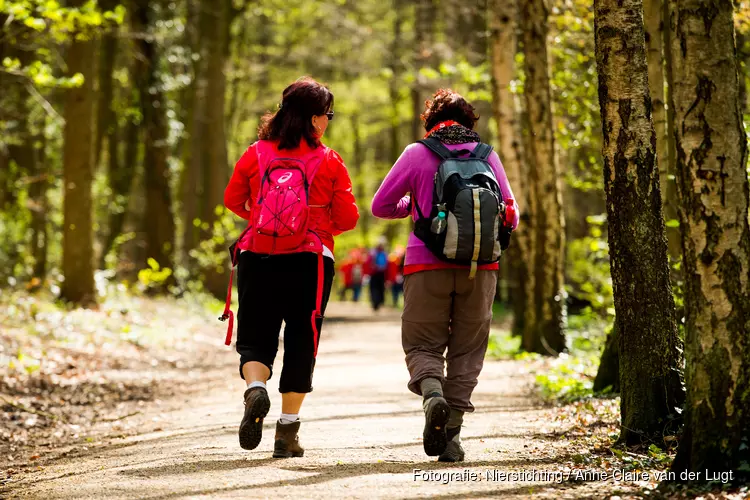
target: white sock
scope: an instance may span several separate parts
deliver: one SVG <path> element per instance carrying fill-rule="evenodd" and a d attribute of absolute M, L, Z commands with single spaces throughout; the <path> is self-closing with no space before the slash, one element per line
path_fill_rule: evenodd
<path fill-rule="evenodd" d="M 283 424 L 288 424 L 293 423 L 299 420 L 299 414 L 289 414 L 281 413 L 280 417 L 279 422 Z"/>
<path fill-rule="evenodd" d="M 249 389 L 257 387 L 261 387 L 265 389 L 267 388 L 266 385 L 266 383 L 259 381 L 255 381 L 247 384 L 247 389 Z"/>

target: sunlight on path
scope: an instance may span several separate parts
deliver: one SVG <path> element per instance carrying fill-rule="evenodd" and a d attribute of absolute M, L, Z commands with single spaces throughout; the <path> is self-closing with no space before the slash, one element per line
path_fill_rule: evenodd
<path fill-rule="evenodd" d="M 143 435 L 113 440 L 112 444 L 61 460 L 17 485 L 16 492 L 22 497 L 75 499 L 86 498 L 124 499 L 129 498 L 343 498 L 480 497 L 501 493 L 526 497 L 531 489 L 553 499 L 574 494 L 572 490 L 559 488 L 552 482 L 516 482 L 487 480 L 486 473 L 551 470 L 556 458 L 556 444 L 543 436 L 544 412 L 528 394 L 529 375 L 518 373 L 519 363 L 488 361 L 473 400 L 478 411 L 467 417 L 463 433 L 468 462 L 448 467 L 423 454 L 421 443 L 422 422 L 420 399 L 406 390 L 407 373 L 401 351 L 399 313 L 385 310 L 375 317 L 366 308 L 333 304 L 321 343 L 313 393 L 303 407 L 300 439 L 306 450 L 304 459 L 271 460 L 274 421 L 280 410 L 280 396 L 276 390 L 277 377 L 269 382 L 272 405 L 260 447 L 250 453 L 238 448 L 236 429 L 242 413 L 242 383 L 236 377 L 236 359 L 232 350 L 219 354 L 226 367 L 210 359 L 198 396 L 177 398 L 143 413 Z M 457 472 L 448 484 L 442 484 L 447 471 Z M 431 471 L 422 476 L 413 470 Z M 471 482 L 472 472 L 481 478 Z"/>

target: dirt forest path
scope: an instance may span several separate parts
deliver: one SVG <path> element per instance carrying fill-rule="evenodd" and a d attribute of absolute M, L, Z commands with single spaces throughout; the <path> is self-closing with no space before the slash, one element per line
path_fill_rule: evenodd
<path fill-rule="evenodd" d="M 474 397 L 477 412 L 468 416 L 462 433 L 468 461 L 461 464 L 441 464 L 424 455 L 421 444 L 422 418 L 420 400 L 406 390 L 407 372 L 403 362 L 398 311 L 385 311 L 376 316 L 362 307 L 332 304 L 322 338 L 313 391 L 302 411 L 301 441 L 306 450 L 304 458 L 280 460 L 271 458 L 274 423 L 281 408 L 276 376 L 270 383 L 272 406 L 259 448 L 249 452 L 239 448 L 236 429 L 242 414 L 242 384 L 236 375 L 236 356 L 232 349 L 196 342 L 195 353 L 203 358 L 198 375 L 189 373 L 194 392 L 147 404 L 137 417 L 138 433 L 56 459 L 37 472 L 22 478 L 6 493 L 9 497 L 70 499 L 275 498 L 478 498 L 490 496 L 562 498 L 592 495 L 591 484 L 558 484 L 539 476 L 537 481 L 488 480 L 486 473 L 552 471 L 563 461 L 563 450 L 549 434 L 550 412 L 530 395 L 532 375 L 518 372 L 523 363 L 487 361 Z M 445 484 L 437 473 L 462 472 L 470 472 Z M 415 476 L 415 469 L 432 472 L 432 476 Z M 471 472 L 480 477 L 469 481 Z"/>

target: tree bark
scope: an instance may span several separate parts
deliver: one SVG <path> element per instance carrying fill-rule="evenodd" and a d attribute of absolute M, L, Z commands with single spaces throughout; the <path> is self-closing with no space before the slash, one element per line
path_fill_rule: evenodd
<path fill-rule="evenodd" d="M 174 219 L 172 213 L 169 179 L 167 128 L 166 105 L 157 73 L 159 61 L 151 29 L 151 11 L 148 0 L 137 0 L 132 17 L 133 32 L 138 32 L 136 64 L 141 66 L 136 73 L 143 78 L 137 83 L 140 90 L 140 101 L 145 136 L 144 145 L 145 212 L 149 218 L 145 225 L 146 261 L 141 264 L 148 267 L 148 259 L 154 258 L 161 269 L 168 268 L 173 270 L 173 252 L 175 233 Z M 167 286 L 173 283 L 173 275 L 162 284 Z M 167 291 L 157 287 L 156 291 Z"/>
<path fill-rule="evenodd" d="M 92 223 L 92 186 L 94 151 L 94 140 L 92 124 L 95 118 L 93 88 L 94 70 L 94 53 L 92 41 L 73 40 L 67 54 L 68 77 L 80 72 L 84 77 L 84 82 L 80 87 L 66 90 L 64 119 L 65 117 L 63 158 L 63 190 L 64 194 L 63 213 L 63 259 L 62 266 L 64 281 L 60 296 L 65 300 L 86 306 L 97 302 L 94 284 L 94 265 Z M 82 0 L 70 1 L 71 6 L 79 6 L 83 4 Z"/>
<path fill-rule="evenodd" d="M 421 69 L 427 67 L 432 56 L 432 45 L 434 22 L 434 15 L 436 11 L 436 0 L 415 0 L 415 51 L 414 62 L 415 78 L 411 90 L 412 109 L 413 111 L 411 133 L 413 140 L 421 139 L 424 134 L 420 117 L 424 110 L 425 102 L 425 80 L 421 73 Z"/>
<path fill-rule="evenodd" d="M 664 33 L 664 4 L 667 0 L 644 0 L 644 13 L 645 33 L 648 67 L 648 76 L 652 106 L 652 117 L 656 134 L 656 151 L 659 168 L 660 189 L 662 197 L 663 214 L 666 221 L 677 219 L 676 202 L 677 204 L 674 176 L 674 168 L 670 169 L 667 129 L 667 113 L 665 95 L 664 51 L 665 40 Z M 679 229 L 668 227 L 667 232 L 670 261 L 675 262 L 681 258 L 681 251 L 679 237 Z"/>
<path fill-rule="evenodd" d="M 34 144 L 35 140 L 33 133 L 33 122 L 30 115 L 31 111 L 28 100 L 29 95 L 22 78 L 14 76 L 5 88 L 8 109 L 9 115 L 4 117 L 10 121 L 5 129 L 10 143 L 7 147 L 9 158 L 13 164 L 8 166 L 8 188 L 10 195 L 8 199 L 11 204 L 7 207 L 10 217 L 19 218 L 25 216 L 26 208 L 30 209 L 32 220 L 38 208 L 32 202 L 22 206 L 17 194 L 20 190 L 24 178 L 31 179 L 31 183 L 28 187 L 29 191 L 29 197 L 33 199 L 37 166 Z M 9 244 L 6 266 L 13 270 L 23 257 L 20 248 L 27 243 L 26 236 L 20 235 L 19 239 Z M 19 58 L 22 66 L 26 66 L 32 62 L 31 52 L 23 50 L 14 50 L 14 55 Z M 32 255 L 35 249 L 31 246 Z M 35 242 L 32 238 L 31 245 Z"/>
<path fill-rule="evenodd" d="M 113 208 L 109 213 L 106 234 L 101 251 L 99 265 L 104 268 L 107 255 L 111 250 L 115 240 L 121 233 L 126 214 L 127 198 L 129 194 L 133 172 L 134 164 L 126 162 L 121 165 L 120 158 L 120 130 L 115 110 L 115 102 L 113 74 L 119 48 L 118 31 L 103 34 L 100 47 L 99 68 L 99 99 L 97 111 L 98 117 L 95 151 L 95 167 L 99 167 L 101 151 L 106 137 L 107 160 L 107 178 L 110 190 L 111 204 Z M 113 10 L 117 5 L 111 1 L 102 7 L 106 10 Z"/>
<path fill-rule="evenodd" d="M 662 166 L 660 160 L 660 172 L 665 169 L 668 180 L 666 184 L 666 193 L 662 193 L 664 216 L 666 221 L 678 219 L 678 202 L 677 187 L 675 178 L 676 170 L 676 157 L 674 128 L 675 120 L 674 110 L 671 103 L 671 93 L 673 89 L 673 84 L 671 46 L 669 39 L 668 19 L 670 18 L 670 0 L 662 0 L 662 28 L 661 32 L 663 41 L 664 64 L 666 85 L 665 97 L 666 109 L 666 165 Z M 668 246 L 670 258 L 678 261 L 682 259 L 681 227 L 667 227 Z M 673 286 L 682 280 L 683 272 L 670 265 L 670 270 Z"/>
<path fill-rule="evenodd" d="M 714 473 L 733 471 L 732 484 L 746 484 L 750 479 L 750 309 L 750 228 L 748 217 L 750 194 L 747 170 L 747 142 L 739 101 L 739 85 L 736 64 L 732 1 L 674 0 L 669 24 L 674 84 L 672 102 L 675 113 L 675 133 L 677 157 L 677 179 L 685 277 L 686 331 L 686 378 L 688 390 L 685 412 L 686 423 L 672 470 L 701 472 L 695 483 L 707 483 Z"/>
<path fill-rule="evenodd" d="M 47 193 L 50 183 L 51 176 L 46 163 L 46 140 L 45 131 L 46 117 L 43 116 L 38 125 L 38 133 L 35 138 L 34 157 L 34 178 L 29 189 L 29 196 L 33 204 L 31 225 L 32 235 L 31 243 L 34 260 L 33 276 L 43 281 L 46 277 L 47 267 L 48 245 L 47 216 L 49 205 Z"/>
<path fill-rule="evenodd" d="M 116 141 L 112 133 L 117 124 L 115 113 L 113 108 L 114 100 L 113 72 L 118 48 L 118 36 L 116 31 L 110 31 L 102 35 L 99 54 L 99 69 L 98 82 L 99 86 L 98 97 L 95 151 L 95 169 L 99 166 L 100 158 L 104 136 L 110 142 Z M 102 10 L 111 11 L 118 5 L 114 0 L 101 1 Z"/>
<path fill-rule="evenodd" d="M 366 182 L 369 177 L 365 173 L 363 168 L 364 162 L 364 149 L 362 143 L 360 124 L 360 119 L 358 114 L 353 114 L 351 120 L 353 139 L 353 159 L 352 170 L 354 174 L 352 180 L 354 184 L 355 196 L 361 207 L 367 198 L 365 191 Z M 362 235 L 362 241 L 367 242 L 369 233 L 370 222 L 369 215 L 370 210 L 362 210 L 362 213 L 358 225 Z"/>
<path fill-rule="evenodd" d="M 400 134 L 400 126 L 401 120 L 399 106 L 401 101 L 399 91 L 402 83 L 403 65 L 401 61 L 402 49 L 403 42 L 402 37 L 403 8 L 402 7 L 403 0 L 393 0 L 393 9 L 395 13 L 393 27 L 393 38 L 390 49 L 390 61 L 391 77 L 389 81 L 389 93 L 391 109 L 390 118 L 390 156 L 389 161 L 395 163 L 401 153 Z"/>
<path fill-rule="evenodd" d="M 619 350 L 619 336 L 616 321 L 607 335 L 605 346 L 602 353 L 597 373 L 592 388 L 595 393 L 599 393 L 609 388 L 611 393 L 620 393 L 620 373 Z"/>
<path fill-rule="evenodd" d="M 225 111 L 226 83 L 225 67 L 229 52 L 229 37 L 231 0 L 221 0 L 218 4 L 211 0 L 203 0 L 201 15 L 209 18 L 205 24 L 208 28 L 204 43 L 207 78 L 206 83 L 206 122 L 205 137 L 201 141 L 205 163 L 203 167 L 205 187 L 202 220 L 210 225 L 207 237 L 212 237 L 213 222 L 217 219 L 216 208 L 223 206 L 223 193 L 228 181 L 230 173 L 227 151 L 224 115 Z M 226 284 L 229 268 L 227 262 L 219 266 L 209 268 L 205 270 L 204 286 L 213 295 L 219 297 L 226 294 Z"/>
<path fill-rule="evenodd" d="M 517 48 L 516 31 L 518 12 L 517 0 L 491 0 L 490 5 L 490 27 L 494 114 L 497 125 L 497 140 L 500 156 L 507 176 L 517 202 L 522 211 L 527 209 L 527 188 L 522 171 L 523 157 L 519 117 L 515 97 L 511 90 L 511 83 L 515 75 L 515 57 Z M 506 274 L 509 278 L 508 289 L 514 313 L 514 319 L 512 329 L 514 335 L 522 335 L 524 329 L 527 300 L 527 296 L 533 293 L 533 282 L 529 271 L 530 267 L 528 260 L 530 244 L 529 240 L 530 232 L 528 227 L 521 225 L 514 233 L 514 241 L 508 249 L 504 259 Z"/>
<path fill-rule="evenodd" d="M 521 0 L 521 27 L 525 58 L 526 81 L 524 91 L 531 135 L 528 146 L 531 160 L 530 175 L 529 203 L 534 219 L 534 314 L 533 321 L 525 325 L 523 349 L 548 355 L 556 355 L 565 349 L 564 322 L 565 293 L 563 287 L 563 264 L 565 243 L 560 174 L 555 146 L 547 48 L 548 12 L 544 0 Z"/>
<path fill-rule="evenodd" d="M 199 56 L 198 60 L 194 60 L 192 68 L 193 79 L 190 91 L 186 93 L 185 112 L 187 124 L 187 140 L 183 141 L 183 170 L 181 180 L 182 236 L 182 264 L 190 271 L 193 267 L 189 253 L 198 246 L 201 234 L 195 221 L 200 221 L 203 192 L 203 149 L 200 141 L 205 140 L 206 124 L 206 89 L 207 83 L 205 51 L 201 50 L 207 28 L 208 16 L 202 14 L 205 4 L 202 0 L 189 0 L 187 32 L 191 43 L 191 53 Z"/>
<path fill-rule="evenodd" d="M 674 301 L 670 284 L 665 226 L 662 214 L 655 136 L 651 113 L 641 0 L 595 0 L 595 38 L 603 137 L 604 183 L 607 200 L 608 238 L 619 344 L 622 427 L 620 441 L 629 445 L 652 442 L 661 444 L 665 432 L 674 432 L 679 422 L 679 410 L 684 400 L 679 371 L 681 365 L 680 342 L 676 330 Z"/>

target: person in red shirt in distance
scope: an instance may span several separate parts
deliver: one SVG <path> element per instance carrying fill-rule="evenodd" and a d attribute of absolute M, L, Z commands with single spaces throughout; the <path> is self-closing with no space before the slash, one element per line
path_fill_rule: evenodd
<path fill-rule="evenodd" d="M 282 396 L 281 416 L 277 423 L 273 457 L 281 458 L 302 456 L 304 452 L 298 441 L 299 413 L 305 395 L 312 391 L 312 379 L 323 315 L 330 293 L 334 272 L 334 236 L 355 227 L 359 217 L 348 172 L 341 157 L 320 142 L 333 115 L 333 94 L 324 86 L 309 78 L 303 78 L 285 88 L 277 113 L 265 115 L 259 130 L 259 140 L 249 147 L 237 163 L 225 192 L 225 207 L 251 223 L 239 241 L 238 277 L 239 305 L 236 349 L 240 355 L 239 373 L 248 385 L 244 395 L 245 411 L 239 430 L 240 446 L 245 449 L 255 449 L 261 441 L 263 421 L 270 407 L 266 384 L 272 375 L 282 321 L 286 324 L 284 332 L 284 356 L 279 385 Z M 277 226 L 282 232 L 295 224 L 295 218 L 284 219 L 286 213 L 263 204 L 273 195 L 284 203 L 297 204 L 306 194 L 309 212 L 304 240 L 298 247 L 276 252 L 276 231 L 260 234 L 268 225 L 268 210 L 272 210 L 270 219 L 279 219 Z M 287 188 L 296 180 L 301 187 L 294 199 L 284 198 Z M 259 251 L 266 243 L 273 240 L 273 251 Z M 274 170 L 274 165 L 282 165 L 283 169 Z M 263 191 L 273 187 L 277 192 Z"/>

